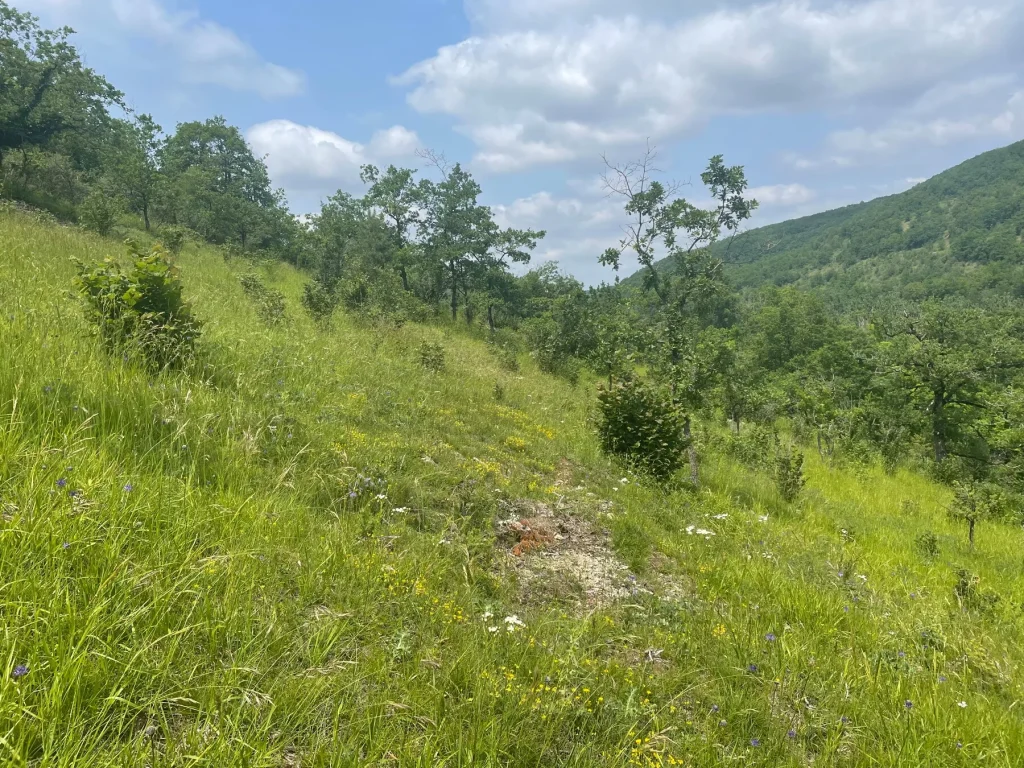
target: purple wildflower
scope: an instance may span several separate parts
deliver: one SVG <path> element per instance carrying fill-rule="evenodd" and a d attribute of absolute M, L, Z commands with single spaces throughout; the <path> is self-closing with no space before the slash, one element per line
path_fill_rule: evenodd
<path fill-rule="evenodd" d="M 760 739 L 756 738 L 752 738 L 750 742 L 751 746 L 755 748 L 760 747 L 761 745 Z"/>
<path fill-rule="evenodd" d="M 947 681 L 947 677 L 945 675 L 941 675 L 937 678 L 939 683 L 944 683 Z"/>
<path fill-rule="evenodd" d="M 748 671 L 752 673 L 757 673 L 759 667 L 755 664 L 750 664 L 748 667 Z"/>
<path fill-rule="evenodd" d="M 67 485 L 67 481 L 65 478 L 61 478 L 56 482 L 56 486 L 59 488 L 63 488 Z"/>
<path fill-rule="evenodd" d="M 354 499 L 358 497 L 358 493 L 354 491 L 353 491 L 349 493 L 349 497 L 350 499 Z"/>
<path fill-rule="evenodd" d="M 62 548 L 65 550 L 69 549 L 71 545 L 70 544 L 70 543 L 66 541 L 62 543 Z"/>
<path fill-rule="evenodd" d="M 777 638 L 775 634 L 771 632 L 768 632 L 765 637 L 766 641 L 771 642 L 775 642 Z"/>
<path fill-rule="evenodd" d="M 24 664 L 19 664 L 13 669 L 12 674 L 13 679 L 17 680 L 24 676 L 28 674 L 29 670 L 28 666 Z"/>
<path fill-rule="evenodd" d="M 850 721 L 848 717 L 844 715 L 844 716 L 841 717 L 841 723 L 844 725 L 848 724 Z"/>
<path fill-rule="evenodd" d="M 897 656 L 898 654 L 898 658 L 902 659 L 905 658 L 905 653 L 903 650 L 899 650 Z"/>
<path fill-rule="evenodd" d="M 907 710 L 909 710 L 913 708 L 913 702 L 909 699 L 905 701 L 904 705 Z"/>
<path fill-rule="evenodd" d="M 124 485 L 123 490 L 125 493 L 129 493 L 133 491 L 133 486 L 131 482 L 129 482 Z"/>
<path fill-rule="evenodd" d="M 716 704 L 712 705 L 711 710 L 713 713 L 717 713 L 720 709 L 719 705 Z"/>
<path fill-rule="evenodd" d="M 795 739 L 797 735 L 795 729 L 790 729 L 787 733 L 787 737 L 791 739 Z"/>

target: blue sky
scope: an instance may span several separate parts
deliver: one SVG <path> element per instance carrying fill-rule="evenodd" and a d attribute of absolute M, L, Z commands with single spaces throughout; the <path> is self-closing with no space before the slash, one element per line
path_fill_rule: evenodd
<path fill-rule="evenodd" d="M 611 277 L 595 257 L 616 240 L 623 219 L 601 188 L 602 154 L 615 161 L 634 158 L 650 138 L 660 149 L 659 165 L 670 179 L 696 179 L 712 153 L 744 166 L 761 206 L 755 226 L 896 192 L 980 152 L 1024 138 L 1024 4 L 1017 0 L 702 0 L 381 0 L 374 2 L 239 0 L 14 0 L 14 6 L 39 14 L 48 26 L 72 25 L 85 59 L 127 93 L 130 103 L 171 129 L 178 122 L 221 114 L 244 130 L 297 213 L 310 212 L 339 187 L 357 193 L 360 163 L 423 166 L 415 151 L 426 146 L 471 166 L 502 223 L 549 230 L 536 260 L 552 259 L 588 283 Z M 681 193 L 701 203 L 700 187 L 683 188 Z"/>

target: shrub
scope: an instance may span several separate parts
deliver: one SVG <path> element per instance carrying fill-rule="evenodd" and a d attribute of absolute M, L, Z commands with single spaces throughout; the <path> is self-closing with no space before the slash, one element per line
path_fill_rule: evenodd
<path fill-rule="evenodd" d="M 776 481 L 777 487 L 784 500 L 791 503 L 797 499 L 806 483 L 803 474 L 803 468 L 804 456 L 799 450 L 779 455 L 776 465 Z"/>
<path fill-rule="evenodd" d="M 493 399 L 497 402 L 503 402 L 505 397 L 505 388 L 500 382 L 496 382 L 493 391 Z"/>
<path fill-rule="evenodd" d="M 285 297 L 281 292 L 267 287 L 256 273 L 249 272 L 240 276 L 239 281 L 245 293 L 255 305 L 257 314 L 266 325 L 273 326 L 280 324 L 285 318 Z"/>
<path fill-rule="evenodd" d="M 603 452 L 620 459 L 636 470 L 650 475 L 658 480 L 666 480 L 682 465 L 688 442 L 684 432 L 684 416 L 664 393 L 637 380 L 628 380 L 609 389 L 601 386 L 598 397 L 600 413 L 598 433 Z"/>
<path fill-rule="evenodd" d="M 446 354 L 444 348 L 440 344 L 434 343 L 423 342 L 419 350 L 419 359 L 422 366 L 431 372 L 438 373 L 446 369 Z"/>
<path fill-rule="evenodd" d="M 926 531 L 916 537 L 915 543 L 920 553 L 926 558 L 930 560 L 935 558 L 939 553 L 939 548 L 938 537 L 932 531 Z"/>
<path fill-rule="evenodd" d="M 179 367 L 192 358 L 202 325 L 192 314 L 190 304 L 182 297 L 182 285 L 177 268 L 171 262 L 165 250 L 159 244 L 146 254 L 137 245 L 128 244 L 133 261 L 127 270 L 110 257 L 101 264 L 89 267 L 77 261 L 79 274 L 75 283 L 87 302 L 87 317 L 95 325 L 108 351 L 126 354 L 140 354 L 149 367 L 157 369 Z"/>
<path fill-rule="evenodd" d="M 302 300 L 303 305 L 314 321 L 319 325 L 324 326 L 328 325 L 339 302 L 339 297 L 334 289 L 317 280 L 313 280 L 305 285 Z"/>
<path fill-rule="evenodd" d="M 88 195 L 82 203 L 79 209 L 79 221 L 85 227 L 103 236 L 109 235 L 116 223 L 120 210 L 114 198 L 98 189 Z"/>
<path fill-rule="evenodd" d="M 180 254 L 187 242 L 192 239 L 190 231 L 186 227 L 175 225 L 162 228 L 160 235 L 162 241 L 169 252 L 174 255 Z"/>
<path fill-rule="evenodd" d="M 745 465 L 753 469 L 769 470 L 774 466 L 780 446 L 780 442 L 777 432 L 770 426 L 756 424 L 739 433 L 730 433 L 727 448 L 728 453 Z"/>

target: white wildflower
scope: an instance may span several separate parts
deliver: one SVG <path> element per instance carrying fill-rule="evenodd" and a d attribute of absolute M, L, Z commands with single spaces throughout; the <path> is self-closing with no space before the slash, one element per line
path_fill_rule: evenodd
<path fill-rule="evenodd" d="M 513 633 L 518 629 L 522 629 L 526 627 L 525 623 L 520 620 L 518 616 L 514 615 L 506 616 L 504 620 L 508 632 Z"/>

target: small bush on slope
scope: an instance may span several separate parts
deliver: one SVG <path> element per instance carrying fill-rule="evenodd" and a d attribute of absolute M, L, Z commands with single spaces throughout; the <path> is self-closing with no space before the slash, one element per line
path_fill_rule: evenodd
<path fill-rule="evenodd" d="M 93 323 L 110 353 L 137 354 L 151 367 L 157 369 L 180 367 L 192 358 L 202 326 L 192 313 L 191 306 L 182 296 L 183 287 L 177 270 L 160 246 L 154 246 L 148 254 L 129 243 L 132 264 L 127 270 L 111 257 L 99 264 L 88 266 L 77 260 L 78 274 L 76 284 L 86 303 L 86 316 Z"/>

